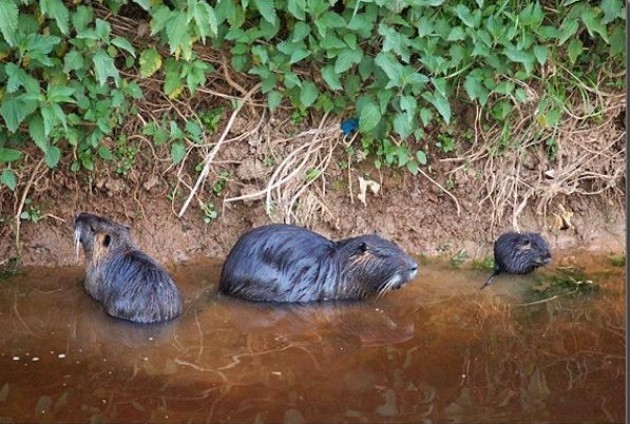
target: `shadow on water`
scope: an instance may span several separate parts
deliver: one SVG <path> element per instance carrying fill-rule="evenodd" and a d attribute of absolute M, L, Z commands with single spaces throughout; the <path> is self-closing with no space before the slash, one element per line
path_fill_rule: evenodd
<path fill-rule="evenodd" d="M 291 423 L 316 422 L 549 422 L 623 422 L 624 410 L 624 325 L 623 268 L 608 267 L 606 260 L 585 258 L 589 276 L 598 283 L 600 290 L 577 295 L 555 295 L 551 300 L 531 301 L 527 293 L 547 275 L 501 276 L 491 288 L 478 291 L 488 272 L 468 269 L 453 270 L 435 263 L 423 267 L 418 278 L 402 290 L 362 303 L 335 303 L 298 306 L 252 304 L 216 295 L 220 263 L 213 261 L 180 266 L 172 272 L 184 296 L 184 315 L 169 324 L 148 326 L 136 325 L 108 317 L 82 289 L 82 269 L 34 269 L 0 282 L 0 422 L 218 422 Z"/>

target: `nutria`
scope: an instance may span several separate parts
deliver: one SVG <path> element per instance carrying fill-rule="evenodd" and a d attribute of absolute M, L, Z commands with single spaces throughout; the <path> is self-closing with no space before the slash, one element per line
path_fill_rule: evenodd
<path fill-rule="evenodd" d="M 366 235 L 335 242 L 307 229 L 290 225 L 272 224 L 256 228 L 242 235 L 230 252 L 221 270 L 220 289 L 222 293 L 247 300 L 263 302 L 302 302 L 336 300 L 358 300 L 373 295 L 380 295 L 403 286 L 416 275 L 418 267 L 415 261 L 393 243 L 375 235 Z"/>
<path fill-rule="evenodd" d="M 508 232 L 503 234 L 495 241 L 494 248 L 494 272 L 483 285 L 481 289 L 492 284 L 496 276 L 503 272 L 515 274 L 526 274 L 532 272 L 537 268 L 548 264 L 551 258 L 550 250 L 547 243 L 539 233 L 524 233 Z"/>
<path fill-rule="evenodd" d="M 75 239 L 78 255 L 79 243 L 83 246 L 86 260 L 86 275 L 83 283 L 86 290 L 95 300 L 101 303 L 108 314 L 114 317 L 140 323 L 151 323 L 170 320 L 181 314 L 182 305 L 179 291 L 168 273 L 154 260 L 136 247 L 131 238 L 129 227 L 118 224 L 106 218 L 86 213 L 80 213 L 74 220 Z"/>

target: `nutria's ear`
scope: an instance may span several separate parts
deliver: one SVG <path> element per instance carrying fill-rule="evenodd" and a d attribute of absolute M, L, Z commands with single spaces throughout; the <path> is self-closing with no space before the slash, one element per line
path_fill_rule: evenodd
<path fill-rule="evenodd" d="M 111 241 L 111 236 L 108 234 L 106 234 L 103 239 L 102 243 L 104 247 L 108 247 L 110 245 Z"/>

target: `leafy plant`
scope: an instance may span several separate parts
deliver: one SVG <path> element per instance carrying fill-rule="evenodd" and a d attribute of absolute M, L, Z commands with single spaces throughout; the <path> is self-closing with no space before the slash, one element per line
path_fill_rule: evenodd
<path fill-rule="evenodd" d="M 229 52 L 229 68 L 259 79 L 269 109 L 274 111 L 284 102 L 293 107 L 291 121 L 298 124 L 312 111 L 357 117 L 363 152 L 372 155 L 377 166 L 403 167 L 415 175 L 428 162 L 427 153 L 416 145 L 430 129 L 441 128 L 437 147 L 447 154 L 456 148 L 456 140 L 449 135 L 460 116 L 452 106 L 457 99 L 473 102 L 485 111 L 484 127 L 496 123 L 503 129 L 502 138 L 493 155 L 509 149 L 515 112 L 524 104 L 534 102 L 538 128 L 557 127 L 566 113 L 567 93 L 578 91 L 585 99 L 603 69 L 611 75 L 604 84 L 611 84 L 612 75 L 624 68 L 625 38 L 625 3 L 621 0 L 584 1 L 559 1 L 544 7 L 539 1 L 526 3 L 510 0 L 498 3 L 479 0 L 394 2 L 349 0 L 342 9 L 331 8 L 329 0 L 287 0 L 277 1 L 133 0 L 147 15 L 151 39 L 138 50 L 129 38 L 116 34 L 110 21 L 128 1 L 110 0 L 101 4 L 110 14 L 96 14 L 93 6 L 56 0 L 0 0 L 0 180 L 0 184 L 14 191 L 21 182 L 15 170 L 34 145 L 50 168 L 59 167 L 65 157 L 73 171 L 94 170 L 96 159 L 108 159 L 111 153 L 102 145 L 106 136 L 116 140 L 127 119 L 138 111 L 133 103 L 144 96 L 137 79 L 160 78 L 164 95 L 173 100 L 198 93 L 216 70 L 196 48 L 201 43 Z M 157 145 L 169 145 L 172 163 L 182 163 L 192 145 L 204 143 L 207 135 L 216 131 L 224 112 L 220 107 L 198 112 L 199 120 L 180 118 L 148 123 L 143 131 Z M 528 87 L 536 85 L 539 96 L 531 98 Z M 589 119 L 601 119 L 601 111 L 589 112 Z M 547 145 L 550 158 L 556 155 L 557 147 Z"/>
<path fill-rule="evenodd" d="M 216 197 L 220 197 L 226 187 L 229 180 L 232 176 L 232 173 L 229 171 L 222 171 L 219 175 L 217 179 L 212 186 L 212 190 Z"/>
<path fill-rule="evenodd" d="M 28 205 L 28 209 L 24 211 L 20 214 L 20 220 L 30 221 L 36 224 L 42 217 L 40 209 L 34 205 L 30 204 L 33 202 L 29 199 L 26 199 L 24 203 L 26 205 Z"/>
<path fill-rule="evenodd" d="M 203 213 L 204 213 L 204 217 L 203 219 L 206 224 L 209 224 L 215 221 L 218 216 L 218 212 L 215 209 L 213 202 L 203 203 L 204 202 L 200 203 L 200 207 Z"/>

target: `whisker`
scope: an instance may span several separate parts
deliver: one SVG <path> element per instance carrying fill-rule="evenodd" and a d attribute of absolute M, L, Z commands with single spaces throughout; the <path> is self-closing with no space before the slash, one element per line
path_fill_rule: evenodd
<path fill-rule="evenodd" d="M 81 231 L 80 227 L 77 227 L 75 230 L 74 238 L 75 246 L 76 260 L 78 261 L 79 258 L 80 244 Z"/>

